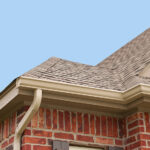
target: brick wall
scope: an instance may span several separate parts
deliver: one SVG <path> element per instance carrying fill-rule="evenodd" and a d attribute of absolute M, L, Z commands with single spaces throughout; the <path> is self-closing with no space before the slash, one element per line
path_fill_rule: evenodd
<path fill-rule="evenodd" d="M 127 123 L 127 138 L 125 140 L 125 149 L 128 150 L 135 149 L 137 148 L 141 150 L 150 150 L 150 114 L 146 112 L 140 112 L 136 113 L 131 115 L 132 116 L 127 117 L 126 121 Z"/>
<path fill-rule="evenodd" d="M 75 142 L 79 144 L 83 144 L 87 145 L 87 144 L 95 146 L 103 146 L 120 147 L 126 150 L 138 149 L 141 150 L 146 150 L 150 149 L 150 114 L 146 112 L 138 112 L 128 116 L 124 118 L 117 117 L 103 113 L 96 114 L 92 113 L 80 112 L 70 111 L 61 109 L 47 108 L 40 108 L 39 110 L 33 118 L 24 132 L 22 136 L 22 150 L 51 150 L 53 140 L 58 140 L 67 141 L 71 143 Z M 24 115 L 28 108 L 29 107 L 24 107 L 16 112 L 9 115 L 5 120 L 0 123 L 0 144 L 1 150 L 13 150 L 13 144 L 15 129 L 17 125 Z"/>
<path fill-rule="evenodd" d="M 13 150 L 13 146 L 14 136 L 16 125 L 17 118 L 17 114 L 15 113 L 12 114 L 4 120 L 5 121 L 0 122 L 0 149 L 3 150 Z"/>
<path fill-rule="evenodd" d="M 84 144 L 97 145 L 102 146 L 107 145 L 114 146 L 123 147 L 123 140 L 122 140 L 126 133 L 126 129 L 125 125 L 123 126 L 121 125 L 125 123 L 124 119 L 119 118 L 115 117 L 109 115 L 101 114 L 98 115 L 90 113 L 76 112 L 71 111 L 54 109 L 40 108 L 39 112 L 34 116 L 30 124 L 29 124 L 22 137 L 22 150 L 37 150 L 35 149 L 44 150 L 49 150 L 51 149 L 51 145 L 53 140 L 63 140 L 71 142 L 75 142 Z"/>

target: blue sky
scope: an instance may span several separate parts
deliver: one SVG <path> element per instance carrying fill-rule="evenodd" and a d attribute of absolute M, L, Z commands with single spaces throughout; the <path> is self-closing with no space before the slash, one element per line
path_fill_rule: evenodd
<path fill-rule="evenodd" d="M 125 44 L 145 30 L 150 27 L 150 0 L 123 0 L 125 1 L 117 0 L 23 0 L 4 0 L 0 2 L 0 70 L 1 68 L 0 77 L 0 91 L 6 87 L 11 81 L 25 72 L 38 65 L 50 57 L 54 56 L 73 61 L 88 64 L 95 65 L 104 59 Z"/>

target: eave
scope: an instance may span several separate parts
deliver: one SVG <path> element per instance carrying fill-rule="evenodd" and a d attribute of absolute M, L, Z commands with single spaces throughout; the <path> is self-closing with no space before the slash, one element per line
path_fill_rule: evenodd
<path fill-rule="evenodd" d="M 33 91 L 38 88 L 42 89 L 43 93 L 43 99 L 46 103 L 55 104 L 67 105 L 68 104 L 76 106 L 83 107 L 90 109 L 101 110 L 99 111 L 120 112 L 124 112 L 124 113 L 129 111 L 132 109 L 148 106 L 150 106 L 149 98 L 150 94 L 150 85 L 142 84 L 140 84 L 125 91 L 120 91 L 101 89 L 82 86 L 53 81 L 36 79 L 32 78 L 22 77 L 20 77 L 17 79 L 7 88 L 0 94 L 0 113 L 9 108 L 6 107 L 10 107 L 11 103 L 15 104 L 20 102 L 24 100 L 16 97 L 21 96 L 25 96 L 32 97 L 33 95 Z"/>

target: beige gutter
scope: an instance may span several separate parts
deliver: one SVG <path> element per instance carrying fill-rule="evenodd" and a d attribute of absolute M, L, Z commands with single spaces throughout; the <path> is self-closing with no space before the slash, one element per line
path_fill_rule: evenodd
<path fill-rule="evenodd" d="M 42 98 L 42 90 L 40 89 L 36 89 L 34 93 L 34 98 L 32 103 L 30 107 L 20 122 L 17 127 L 15 132 L 14 143 L 14 150 L 20 150 L 21 144 L 21 136 L 23 132 L 27 126 L 28 124 L 31 120 L 33 116 L 38 110 L 41 104 Z"/>
<path fill-rule="evenodd" d="M 32 91 L 39 88 L 44 92 L 43 94 L 43 98 L 50 98 L 47 96 L 52 96 L 50 97 L 54 99 L 53 94 L 55 95 L 55 99 L 60 98 L 59 94 L 64 96 L 65 97 L 61 98 L 67 102 L 73 102 L 81 104 L 81 103 L 86 105 L 86 104 L 90 105 L 94 104 L 98 106 L 103 106 L 105 107 L 110 106 L 115 109 L 126 111 L 130 108 L 130 104 L 131 104 L 135 103 L 138 99 L 144 96 L 150 96 L 150 85 L 142 84 L 137 85 L 125 91 L 120 91 L 103 89 L 93 88 L 85 86 L 82 86 L 66 83 L 54 81 L 24 77 L 21 76 L 13 83 L 12 87 L 10 87 L 2 93 L 0 93 L 0 111 L 6 107 L 10 103 L 13 98 L 20 94 L 20 95 L 24 94 L 22 91 L 25 91 L 25 95 L 26 94 L 28 90 L 29 96 L 32 96 L 30 91 Z M 46 96 L 46 93 L 50 93 L 49 95 L 47 94 Z M 67 100 L 67 96 L 69 96 L 68 98 Z"/>
<path fill-rule="evenodd" d="M 77 85 L 66 83 L 54 81 L 47 80 L 41 79 L 43 80 L 31 78 L 25 77 L 19 77 L 17 81 L 17 85 L 15 85 L 19 88 L 33 89 L 40 88 L 44 91 L 55 92 L 63 93 L 68 94 L 84 96 L 95 98 L 103 99 L 111 101 L 111 100 L 115 103 L 124 103 L 123 96 L 121 91 L 111 90 L 95 88 L 85 86 Z"/>
<path fill-rule="evenodd" d="M 56 92 L 62 93 L 75 95 L 84 96 L 95 98 L 97 98 L 100 100 L 105 100 L 105 102 L 111 102 L 115 104 L 127 104 L 131 102 L 144 95 L 150 95 L 150 85 L 144 84 L 139 84 L 124 91 L 120 91 L 107 89 L 91 88 L 93 87 L 82 86 L 66 83 L 60 82 L 41 79 L 37 79 L 25 77 L 19 77 L 17 81 L 17 87 L 22 88 L 34 89 L 39 88 L 43 89 L 43 91 L 47 91 Z"/>

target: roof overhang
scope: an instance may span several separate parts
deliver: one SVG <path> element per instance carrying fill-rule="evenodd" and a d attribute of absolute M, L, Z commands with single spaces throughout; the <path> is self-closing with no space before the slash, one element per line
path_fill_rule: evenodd
<path fill-rule="evenodd" d="M 125 91 L 120 91 L 101 89 L 75 85 L 65 83 L 46 80 L 43 80 L 25 77 L 19 77 L 14 81 L 1 93 L 0 94 L 0 113 L 4 110 L 8 110 L 8 107 L 9 109 L 11 105 L 15 105 L 18 103 L 22 103 L 20 102 L 24 101 L 28 99 L 22 97 L 33 97 L 33 91 L 38 88 L 42 89 L 43 93 L 43 100 L 47 103 L 53 104 L 70 105 L 82 107 L 90 109 L 98 110 L 103 111 L 103 110 L 119 112 L 126 112 L 132 109 L 140 107 L 146 107 L 150 106 L 150 101 L 148 97 L 150 97 L 150 85 L 142 84 L 140 84 Z"/>

